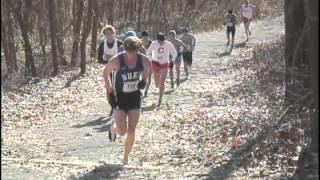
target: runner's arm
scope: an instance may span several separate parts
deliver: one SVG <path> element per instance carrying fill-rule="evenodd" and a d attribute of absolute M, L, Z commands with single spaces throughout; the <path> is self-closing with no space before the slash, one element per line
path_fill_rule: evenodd
<path fill-rule="evenodd" d="M 236 14 L 234 14 L 235 21 L 235 25 L 239 24 L 238 23 L 238 18 Z"/>
<path fill-rule="evenodd" d="M 151 63 L 150 59 L 146 56 L 143 56 L 142 54 L 143 60 L 143 68 L 144 66 L 143 75 L 143 80 L 144 82 L 148 82 L 149 80 L 148 81 L 149 74 L 151 70 L 150 67 L 151 67 Z"/>
<path fill-rule="evenodd" d="M 192 35 L 193 43 L 192 42 L 193 48 L 192 46 L 192 51 L 194 51 L 196 44 L 196 39 L 194 35 Z"/>
<path fill-rule="evenodd" d="M 257 6 L 253 4 L 250 4 L 251 8 L 256 8 Z"/>
<path fill-rule="evenodd" d="M 170 53 L 172 57 L 172 60 L 175 60 L 177 56 L 177 52 L 173 44 L 169 42 L 168 45 L 169 45 Z"/>
<path fill-rule="evenodd" d="M 100 42 L 98 49 L 98 61 L 99 63 L 103 63 L 103 55 L 104 51 L 103 53 L 104 50 L 103 45 L 104 47 L 104 42 L 102 42 L 104 41 Z"/>
<path fill-rule="evenodd" d="M 240 24 L 241 24 L 243 19 L 243 15 L 242 6 L 241 7 L 238 14 L 240 19 L 239 25 Z"/>
<path fill-rule="evenodd" d="M 182 47 L 185 49 L 187 49 L 187 47 L 182 41 L 178 39 L 179 44 L 179 48 Z"/>
<path fill-rule="evenodd" d="M 119 65 L 118 62 L 118 58 L 119 57 L 115 56 L 110 59 L 110 60 L 105 66 L 103 73 L 104 80 L 105 82 L 105 86 L 107 94 L 111 93 L 112 91 L 112 86 L 111 82 L 110 75 L 111 74 L 113 70 L 117 70 Z"/>
<path fill-rule="evenodd" d="M 225 13 L 224 16 L 224 22 L 223 22 L 225 26 L 227 24 L 228 20 L 228 13 Z"/>
<path fill-rule="evenodd" d="M 148 49 L 147 48 L 146 56 L 151 59 L 152 55 L 152 51 L 154 47 L 154 43 L 152 42 Z"/>

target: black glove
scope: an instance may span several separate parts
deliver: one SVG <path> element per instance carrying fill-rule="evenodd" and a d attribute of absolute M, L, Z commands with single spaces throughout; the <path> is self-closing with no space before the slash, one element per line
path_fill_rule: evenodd
<path fill-rule="evenodd" d="M 112 92 L 108 94 L 107 97 L 109 103 L 112 108 L 115 108 L 116 106 L 116 101 L 115 96 L 113 92 Z"/>
<path fill-rule="evenodd" d="M 140 89 L 144 89 L 146 85 L 146 82 L 143 80 L 141 80 L 138 84 L 138 88 Z"/>

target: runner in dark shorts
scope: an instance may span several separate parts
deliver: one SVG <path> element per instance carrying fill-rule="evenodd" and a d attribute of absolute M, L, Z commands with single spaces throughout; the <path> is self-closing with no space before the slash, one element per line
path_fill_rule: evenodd
<path fill-rule="evenodd" d="M 105 67 L 103 75 L 104 77 L 106 90 L 109 103 L 114 109 L 115 116 L 109 131 L 109 141 L 114 142 L 116 138 L 116 134 L 123 136 L 126 135 L 124 146 L 123 164 L 128 164 L 129 156 L 133 148 L 135 137 L 136 126 L 139 120 L 141 110 L 142 98 L 142 90 L 145 86 L 150 68 L 150 60 L 144 55 L 138 52 L 142 46 L 142 41 L 138 38 L 134 36 L 124 39 L 124 51 L 112 57 Z M 112 73 L 112 82 L 110 76 Z"/>
<path fill-rule="evenodd" d="M 231 50 L 230 48 L 231 51 L 232 49 L 234 44 L 234 40 L 236 29 L 235 27 L 237 23 L 237 18 L 235 14 L 233 14 L 232 10 L 229 10 L 227 14 L 225 16 L 225 21 L 224 23 L 227 27 L 227 41 L 228 39 L 227 46 L 228 46 L 230 42 L 230 32 L 232 36 Z"/>
<path fill-rule="evenodd" d="M 182 30 L 183 34 L 181 38 L 180 39 L 186 46 L 186 47 L 183 51 L 183 55 L 182 53 L 184 64 L 184 69 L 187 79 L 189 76 L 189 68 L 191 68 L 193 58 L 192 57 L 192 52 L 193 52 L 195 48 L 196 40 L 194 36 L 190 33 L 188 33 L 188 28 L 183 28 Z"/>
<path fill-rule="evenodd" d="M 183 55 L 183 62 L 189 66 L 193 65 L 192 64 L 192 52 L 183 52 L 182 57 Z"/>
<path fill-rule="evenodd" d="M 145 53 L 147 51 L 150 46 L 152 42 L 153 41 L 149 38 L 149 34 L 148 31 L 145 30 L 141 32 L 141 37 L 143 45 L 143 48 L 145 49 Z M 150 88 L 151 82 L 152 71 L 149 71 L 149 74 L 147 83 L 144 93 L 144 97 L 147 97 L 149 88 Z"/>

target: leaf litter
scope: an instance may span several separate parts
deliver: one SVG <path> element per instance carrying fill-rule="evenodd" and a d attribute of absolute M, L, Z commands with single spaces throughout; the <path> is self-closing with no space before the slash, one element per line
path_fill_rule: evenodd
<path fill-rule="evenodd" d="M 301 122 L 306 116 L 291 115 L 284 120 L 284 125 L 277 129 L 267 137 L 261 137 L 267 126 L 276 123 L 279 110 L 283 105 L 284 88 L 282 83 L 284 67 L 283 49 L 283 42 L 276 37 L 277 41 L 271 41 L 257 44 L 253 49 L 249 47 L 234 49 L 230 55 L 212 62 L 204 50 L 210 44 L 201 44 L 201 38 L 206 39 L 212 35 L 204 33 L 203 37 L 199 34 L 199 43 L 195 57 L 201 57 L 202 61 L 194 65 L 191 74 L 191 79 L 183 83 L 171 93 L 164 96 L 165 100 L 162 106 L 151 111 L 143 111 L 142 116 L 137 128 L 136 142 L 132 156 L 133 167 L 158 167 L 158 170 L 151 170 L 147 168 L 140 170 L 132 168 L 122 170 L 117 179 L 125 179 L 129 177 L 136 179 L 143 179 L 147 177 L 151 179 L 173 179 L 186 178 L 203 179 L 210 178 L 217 179 L 227 176 L 231 179 L 248 179 L 260 177 L 272 177 L 277 178 L 291 176 L 294 171 L 298 156 L 303 144 L 303 133 L 301 129 Z M 54 140 L 48 142 L 44 139 L 40 139 L 36 136 L 37 128 L 46 128 L 52 124 L 66 123 L 77 124 L 77 118 L 105 112 L 97 111 L 96 107 L 107 106 L 101 74 L 101 65 L 90 65 L 87 76 L 81 77 L 71 83 L 69 87 L 65 88 L 66 84 L 77 75 L 74 71 L 67 71 L 55 78 L 42 79 L 36 84 L 29 84 L 21 88 L 19 92 L 2 91 L 2 114 L 4 141 L 2 156 L 9 158 L 23 158 L 27 159 L 41 157 L 58 160 L 68 156 L 69 150 L 62 147 L 57 147 Z M 85 174 L 97 174 L 97 167 L 73 167 L 60 164 L 40 164 L 36 166 L 29 164 L 15 164 L 15 166 L 33 169 L 40 169 L 59 177 L 81 177 Z M 157 92 L 152 86 L 149 95 L 144 101 L 149 105 L 157 102 Z M 95 139 L 95 134 L 91 132 L 85 132 L 82 137 Z M 122 149 L 107 157 L 121 156 Z M 278 76 L 273 76 L 274 72 L 278 72 Z M 30 149 L 34 144 L 39 146 Z M 224 173 L 230 168 L 229 174 Z M 21 136 L 20 129 L 25 135 Z M 119 141 L 124 142 L 122 137 Z"/>

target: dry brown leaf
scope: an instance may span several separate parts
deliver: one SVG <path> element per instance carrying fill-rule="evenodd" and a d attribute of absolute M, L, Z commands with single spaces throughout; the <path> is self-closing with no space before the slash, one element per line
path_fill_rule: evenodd
<path fill-rule="evenodd" d="M 239 138 L 235 137 L 233 137 L 232 140 L 232 147 L 235 148 L 239 148 L 241 144 L 241 142 Z"/>
<path fill-rule="evenodd" d="M 221 140 L 220 138 L 221 143 L 226 144 L 227 142 L 227 134 L 225 130 L 224 129 L 221 133 Z"/>

